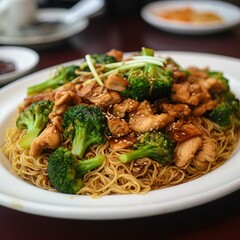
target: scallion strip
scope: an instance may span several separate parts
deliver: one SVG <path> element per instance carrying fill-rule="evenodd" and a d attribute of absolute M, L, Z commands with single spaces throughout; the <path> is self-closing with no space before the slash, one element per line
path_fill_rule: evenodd
<path fill-rule="evenodd" d="M 103 86 L 104 85 L 95 68 L 92 62 L 92 58 L 91 58 L 90 54 L 87 54 L 85 57 L 87 63 L 89 68 L 93 75 L 95 80 L 97 81 L 100 86 Z"/>

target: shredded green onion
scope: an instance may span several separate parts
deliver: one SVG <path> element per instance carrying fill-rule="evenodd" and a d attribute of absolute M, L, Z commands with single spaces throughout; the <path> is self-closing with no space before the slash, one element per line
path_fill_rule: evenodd
<path fill-rule="evenodd" d="M 124 65 L 130 65 L 134 63 L 147 63 L 156 65 L 161 66 L 165 65 L 164 64 L 165 59 L 161 58 L 146 56 L 137 56 L 132 58 L 134 59 L 132 60 L 119 62 L 107 64 L 103 65 L 107 68 L 117 68 Z"/>
<path fill-rule="evenodd" d="M 132 59 L 142 59 L 142 60 L 146 59 L 158 61 L 165 62 L 165 59 L 163 58 L 161 58 L 153 56 L 133 56 Z"/>
<path fill-rule="evenodd" d="M 119 67 L 112 70 L 106 72 L 100 75 L 101 76 L 106 77 L 116 72 L 123 71 L 123 70 L 127 70 L 131 69 L 144 67 L 147 64 L 143 62 L 136 62 L 128 65 L 123 65 Z"/>
<path fill-rule="evenodd" d="M 91 54 L 87 54 L 85 57 L 87 63 L 89 68 L 93 75 L 95 80 L 97 81 L 100 86 L 103 86 L 104 84 L 98 74 L 93 64 L 92 59 L 90 55 Z"/>
<path fill-rule="evenodd" d="M 103 86 L 104 84 L 101 79 L 102 77 L 106 77 L 117 72 L 119 72 L 136 68 L 141 68 L 145 66 L 147 64 L 153 64 L 159 66 L 164 66 L 165 59 L 151 56 L 136 56 L 132 57 L 133 60 L 118 62 L 106 64 L 102 64 L 104 67 L 111 70 L 99 75 L 95 69 L 93 60 L 92 60 L 90 54 L 85 56 L 88 66 L 92 73 L 94 78 L 90 79 L 85 82 L 84 81 L 84 85 L 94 81 L 97 81 L 100 86 Z"/>

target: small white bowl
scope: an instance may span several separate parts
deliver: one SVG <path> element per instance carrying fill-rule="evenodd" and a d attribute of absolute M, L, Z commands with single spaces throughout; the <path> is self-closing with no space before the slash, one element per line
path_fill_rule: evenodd
<path fill-rule="evenodd" d="M 39 56 L 36 52 L 31 49 L 22 47 L 0 47 L 0 60 L 11 62 L 15 64 L 16 68 L 16 70 L 5 74 L 0 74 L 0 86 L 8 83 L 28 73 L 38 64 L 39 60 Z"/>

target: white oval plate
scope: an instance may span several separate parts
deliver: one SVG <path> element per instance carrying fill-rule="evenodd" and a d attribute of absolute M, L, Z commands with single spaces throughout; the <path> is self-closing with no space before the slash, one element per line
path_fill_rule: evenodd
<path fill-rule="evenodd" d="M 0 74 L 0 86 L 4 84 L 8 83 L 28 73 L 38 64 L 39 60 L 39 56 L 36 52 L 31 49 L 22 47 L 0 47 L 0 59 L 2 60 L 9 61 L 14 63 L 16 67 L 16 70 L 12 72 L 4 74 Z"/>
<path fill-rule="evenodd" d="M 81 19 L 73 24 L 69 24 L 64 28 L 59 31 L 54 32 L 43 35 L 28 35 L 24 34 L 17 36 L 0 35 L 0 44 L 14 45 L 29 46 L 33 48 L 40 48 L 52 46 L 52 45 L 62 41 L 82 31 L 88 27 L 89 21 L 88 19 Z M 51 21 L 60 19 L 67 10 L 66 9 L 58 8 L 46 8 L 44 9 L 39 9 L 37 13 L 37 18 L 41 20 L 45 20 L 45 21 L 49 20 Z"/>
<path fill-rule="evenodd" d="M 188 0 L 172 0 L 168 1 L 159 1 L 151 3 L 142 8 L 141 13 L 142 18 L 147 22 L 153 26 L 159 29 L 174 33 L 183 34 L 190 34 L 194 35 L 203 34 L 210 34 L 219 32 L 227 30 L 232 28 L 236 26 L 240 23 L 240 8 L 234 5 L 225 2 L 219 1 L 208 1 L 198 0 L 194 1 Z M 165 19 L 158 16 L 157 15 L 167 10 L 172 10 L 178 8 L 184 8 L 186 7 L 190 7 L 197 11 L 210 11 L 215 13 L 222 17 L 224 23 L 212 23 L 202 24 L 186 23 L 168 20 Z"/>
<path fill-rule="evenodd" d="M 240 189 L 240 151 L 238 149 L 230 160 L 217 169 L 193 181 L 175 186 L 159 190 L 155 190 L 143 195 L 138 195 L 130 194 L 105 196 L 97 199 L 93 199 L 88 196 L 80 196 L 63 194 L 40 189 L 25 182 L 12 174 L 10 163 L 0 151 L 0 204 L 7 207 L 29 213 L 60 218 L 79 219 L 118 219 L 139 217 L 156 215 L 168 213 L 193 207 L 216 199 Z M 170 56 L 178 62 L 182 67 L 193 66 L 205 67 L 208 66 L 213 70 L 218 70 L 223 71 L 230 80 L 230 85 L 237 97 L 240 98 L 240 62 L 238 59 L 216 55 L 188 52 L 158 52 L 163 56 Z M 8 127 L 14 124 L 13 119 L 17 106 L 26 95 L 26 88 L 34 83 L 38 83 L 44 80 L 48 76 L 50 69 L 46 69 L 30 75 L 5 87 L 0 90 L 0 103 L 1 113 L 0 124 L 2 130 L 0 134 L 0 147 L 4 142 L 4 130 Z M 82 61 L 78 60 L 66 64 L 77 64 Z"/>

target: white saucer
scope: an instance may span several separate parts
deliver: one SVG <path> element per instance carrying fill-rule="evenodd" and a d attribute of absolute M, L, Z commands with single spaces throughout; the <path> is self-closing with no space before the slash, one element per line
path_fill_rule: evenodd
<path fill-rule="evenodd" d="M 186 0 L 169 0 L 167 1 L 157 1 L 146 5 L 141 11 L 141 15 L 144 20 L 148 23 L 157 28 L 165 31 L 180 34 L 188 34 L 194 35 L 207 34 L 219 32 L 229 29 L 234 27 L 240 23 L 240 9 L 236 6 L 225 2 L 212 0 L 207 1 L 199 0 L 194 1 Z M 167 20 L 158 16 L 160 13 L 167 10 L 172 10 L 178 8 L 184 8 L 186 7 L 190 7 L 197 11 L 210 11 L 219 15 L 224 21 L 220 23 L 208 24 L 210 23 L 203 24 L 199 24 L 179 22 L 175 21 Z"/>
<path fill-rule="evenodd" d="M 12 62 L 16 65 L 16 70 L 12 72 L 0 75 L 0 86 L 8 83 L 28 73 L 36 66 L 39 61 L 39 55 L 34 51 L 28 48 L 22 47 L 0 47 L 0 60 L 4 60 L 7 61 Z"/>
<path fill-rule="evenodd" d="M 45 47 L 56 43 L 64 40 L 82 31 L 87 27 L 89 23 L 88 19 L 82 19 L 72 24 L 70 26 L 70 24 L 63 28 L 59 31 L 54 32 L 44 35 L 39 36 L 33 35 L 24 35 L 14 36 L 0 35 L 0 44 L 12 45 L 16 45 L 27 46 L 33 48 Z M 63 15 L 67 10 L 68 9 L 56 8 L 47 8 L 43 9 L 39 9 L 36 17 L 42 20 L 57 20 L 63 16 Z"/>

